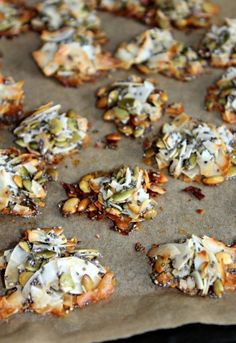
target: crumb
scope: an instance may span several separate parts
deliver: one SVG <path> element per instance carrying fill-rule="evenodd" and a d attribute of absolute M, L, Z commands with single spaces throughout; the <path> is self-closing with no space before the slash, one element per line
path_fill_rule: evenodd
<path fill-rule="evenodd" d="M 184 192 L 189 193 L 191 194 L 199 200 L 203 200 L 201 199 L 205 198 L 205 195 L 203 194 L 201 189 L 197 187 L 192 186 L 188 186 L 190 187 L 187 187 L 181 190 Z"/>
<path fill-rule="evenodd" d="M 96 239 L 100 239 L 101 238 L 99 234 L 96 234 L 95 237 Z"/>
<path fill-rule="evenodd" d="M 206 212 L 205 211 L 204 209 L 197 209 L 196 212 L 197 213 L 201 215 L 202 215 Z"/>
<path fill-rule="evenodd" d="M 146 254 L 146 249 L 140 242 L 136 242 L 135 245 L 135 251 L 137 252 L 141 252 L 142 254 Z"/>

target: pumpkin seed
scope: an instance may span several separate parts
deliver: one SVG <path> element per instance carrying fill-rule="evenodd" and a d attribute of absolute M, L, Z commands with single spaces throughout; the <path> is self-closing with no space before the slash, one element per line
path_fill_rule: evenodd
<path fill-rule="evenodd" d="M 30 192 L 32 192 L 32 182 L 29 180 L 23 180 L 23 185 L 26 190 Z"/>
<path fill-rule="evenodd" d="M 30 149 L 34 150 L 38 150 L 39 148 L 39 146 L 37 142 L 33 142 L 29 143 L 29 145 Z"/>
<path fill-rule="evenodd" d="M 26 252 L 30 253 L 30 248 L 27 242 L 23 241 L 21 241 L 20 240 L 19 245 L 21 248 L 22 249 Z"/>
<path fill-rule="evenodd" d="M 27 170 L 24 166 L 21 166 L 18 170 L 19 174 L 23 177 L 28 177 L 29 175 L 28 171 Z"/>
<path fill-rule="evenodd" d="M 122 133 L 127 136 L 131 136 L 133 133 L 133 128 L 130 126 L 122 126 L 124 127 L 119 127 L 119 131 Z"/>
<path fill-rule="evenodd" d="M 103 118 L 105 121 L 109 121 L 114 119 L 115 118 L 115 114 L 113 110 L 109 110 L 107 111 L 103 114 Z"/>
<path fill-rule="evenodd" d="M 112 195 L 112 196 L 109 200 L 114 202 L 116 203 L 123 202 L 129 198 L 132 194 L 134 192 L 135 188 L 132 188 L 125 191 L 119 192 L 118 192 Z"/>
<path fill-rule="evenodd" d="M 19 282 L 22 287 L 24 287 L 28 280 L 32 277 L 34 273 L 32 272 L 25 271 L 25 272 L 20 273 L 19 276 Z"/>
<path fill-rule="evenodd" d="M 23 187 L 23 182 L 21 176 L 17 175 L 14 175 L 13 178 L 13 180 L 18 187 L 21 188 Z"/>
<path fill-rule="evenodd" d="M 154 209 L 152 209 L 148 211 L 144 214 L 144 219 L 148 220 L 152 219 L 157 216 L 157 211 Z"/>
<path fill-rule="evenodd" d="M 82 137 L 78 134 L 80 133 L 75 132 L 72 134 L 72 138 L 70 140 L 71 143 L 74 144 L 82 141 Z"/>
<path fill-rule="evenodd" d="M 165 144 L 161 138 L 159 138 L 156 143 L 156 146 L 159 148 L 165 148 L 166 147 Z"/>
<path fill-rule="evenodd" d="M 98 99 L 96 104 L 99 109 L 103 109 L 107 107 L 108 103 L 108 99 L 107 96 L 105 96 L 101 97 L 100 99 Z"/>
<path fill-rule="evenodd" d="M 75 286 L 75 285 L 70 273 L 62 273 L 62 275 L 60 277 L 60 285 L 63 291 L 66 292 L 71 291 Z"/>
<path fill-rule="evenodd" d="M 41 266 L 41 262 L 32 260 L 28 260 L 25 264 L 24 266 L 27 271 L 33 272 L 37 271 L 40 267 Z"/>
<path fill-rule="evenodd" d="M 89 193 L 91 190 L 90 185 L 89 187 L 89 182 L 85 179 L 84 178 L 80 181 L 79 185 L 80 189 L 85 193 Z"/>
<path fill-rule="evenodd" d="M 134 106 L 135 99 L 131 98 L 124 98 L 120 101 L 119 102 L 119 108 L 123 109 L 124 110 L 131 108 L 132 108 L 133 104 Z"/>
<path fill-rule="evenodd" d="M 82 277 L 81 284 L 82 286 L 86 292 L 92 291 L 94 288 L 94 284 L 90 276 L 86 274 Z"/>
<path fill-rule="evenodd" d="M 24 148 L 28 147 L 27 146 L 27 142 L 26 144 L 23 139 L 18 139 L 14 141 L 16 142 L 15 143 Z"/>
<path fill-rule="evenodd" d="M 210 186 L 213 185 L 215 185 L 220 184 L 224 182 L 224 177 L 222 176 L 211 176 L 213 177 L 203 178 L 203 183 Z"/>
<path fill-rule="evenodd" d="M 35 174 L 34 179 L 35 180 L 37 180 L 42 177 L 43 173 L 42 169 L 41 171 L 39 171 Z"/>
<path fill-rule="evenodd" d="M 114 107 L 113 110 L 115 115 L 118 119 L 122 121 L 124 120 L 128 120 L 129 118 L 129 112 L 124 109 L 118 107 Z"/>
<path fill-rule="evenodd" d="M 73 214 L 77 212 L 78 205 L 79 203 L 79 199 L 77 198 L 71 198 L 67 200 L 64 204 L 62 209 L 63 211 L 63 213 L 68 214 Z"/>
<path fill-rule="evenodd" d="M 236 166 L 231 166 L 233 167 L 230 167 L 227 173 L 227 178 L 232 178 L 236 177 Z"/>
<path fill-rule="evenodd" d="M 88 206 L 90 201 L 89 200 L 88 198 L 83 198 L 85 199 L 81 200 L 78 206 L 78 212 L 82 212 L 86 210 Z"/>
<path fill-rule="evenodd" d="M 145 129 L 144 127 L 140 126 L 138 128 L 137 126 L 134 130 L 134 134 L 133 132 L 135 138 L 137 138 L 143 136 Z"/>
<path fill-rule="evenodd" d="M 220 296 L 221 298 L 224 292 L 224 287 L 222 281 L 219 279 L 218 279 L 214 282 L 213 286 L 213 290 L 216 296 L 220 298 Z"/>
<path fill-rule="evenodd" d="M 56 252 L 55 251 L 45 250 L 43 251 L 37 252 L 36 254 L 36 258 L 40 258 L 49 259 L 55 256 L 56 256 Z"/>
<path fill-rule="evenodd" d="M 68 128 L 72 131 L 74 131 L 78 130 L 78 124 L 76 119 L 68 118 L 67 124 Z"/>
<path fill-rule="evenodd" d="M 62 128 L 62 124 L 60 120 L 56 118 L 53 118 L 49 123 L 49 128 L 50 132 L 56 135 L 57 135 L 61 132 L 63 127 Z"/>
<path fill-rule="evenodd" d="M 73 110 L 69 110 L 67 113 L 67 117 L 73 119 L 77 119 L 78 118 L 78 114 Z"/>
<path fill-rule="evenodd" d="M 115 104 L 116 102 L 117 104 L 119 93 L 119 91 L 115 89 L 116 90 L 112 90 L 109 94 L 108 99 L 108 105 L 111 106 Z"/>

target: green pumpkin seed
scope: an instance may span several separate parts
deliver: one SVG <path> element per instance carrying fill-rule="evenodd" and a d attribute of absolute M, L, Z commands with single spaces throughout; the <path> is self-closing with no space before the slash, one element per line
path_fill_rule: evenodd
<path fill-rule="evenodd" d="M 67 292 L 74 288 L 75 286 L 75 285 L 71 276 L 70 273 L 63 273 L 60 277 L 60 285 L 63 290 L 63 291 Z"/>
<path fill-rule="evenodd" d="M 19 245 L 25 252 L 30 253 L 30 248 L 27 242 L 23 241 L 21 241 L 20 240 Z"/>
<path fill-rule="evenodd" d="M 18 170 L 19 174 L 23 177 L 25 177 L 25 178 L 29 176 L 29 174 L 27 170 L 24 166 L 21 166 Z"/>
<path fill-rule="evenodd" d="M 195 167 L 197 163 L 197 156 L 196 154 L 192 154 L 190 157 L 188 163 L 189 161 L 189 164 L 187 168 L 189 170 L 193 169 Z"/>
<path fill-rule="evenodd" d="M 28 260 L 25 264 L 24 266 L 27 271 L 34 272 L 40 269 L 41 266 L 41 262 L 38 261 Z"/>
<path fill-rule="evenodd" d="M 109 200 L 114 202 L 116 203 L 123 202 L 129 198 L 133 192 L 135 188 L 131 188 L 131 189 L 113 194 L 113 195 Z"/>
<path fill-rule="evenodd" d="M 115 115 L 120 121 L 127 120 L 129 119 L 129 112 L 124 109 L 117 107 L 116 106 L 113 110 Z"/>
<path fill-rule="evenodd" d="M 32 277 L 34 273 L 32 272 L 25 271 L 25 272 L 20 273 L 19 278 L 19 282 L 22 287 L 24 287 L 28 280 Z"/>
<path fill-rule="evenodd" d="M 220 296 L 221 298 L 224 292 L 224 287 L 221 280 L 219 279 L 218 279 L 214 282 L 213 286 L 213 290 L 216 296 L 220 298 Z"/>
<path fill-rule="evenodd" d="M 119 93 L 119 91 L 115 89 L 113 90 L 109 93 L 108 100 L 108 105 L 111 106 L 115 104 L 116 102 L 117 104 Z"/>
<path fill-rule="evenodd" d="M 32 182 L 29 180 L 23 180 L 23 185 L 26 190 L 30 192 L 32 192 Z"/>
<path fill-rule="evenodd" d="M 40 258 L 49 259 L 55 256 L 56 256 L 56 252 L 55 251 L 45 250 L 43 251 L 37 252 L 35 256 L 37 257 L 35 258 Z"/>
<path fill-rule="evenodd" d="M 133 133 L 133 128 L 130 126 L 122 126 L 124 127 L 120 127 L 118 128 L 120 132 L 127 136 L 131 136 Z"/>
<path fill-rule="evenodd" d="M 43 174 L 43 171 L 40 171 L 36 173 L 34 177 L 34 180 L 37 180 L 41 178 Z"/>
<path fill-rule="evenodd" d="M 33 142 L 29 143 L 29 145 L 30 149 L 34 150 L 38 150 L 39 148 L 39 146 L 37 142 Z"/>
<path fill-rule="evenodd" d="M 81 284 L 84 290 L 88 292 L 93 290 L 94 288 L 94 284 L 90 276 L 86 274 L 82 277 Z"/>
<path fill-rule="evenodd" d="M 67 113 L 67 117 L 72 119 L 76 119 L 78 116 L 78 114 L 73 110 L 69 110 Z"/>
<path fill-rule="evenodd" d="M 143 126 L 139 126 L 135 128 L 134 131 L 134 137 L 137 138 L 143 136 L 145 129 Z"/>
<path fill-rule="evenodd" d="M 159 149 L 160 147 L 161 149 L 166 147 L 165 144 L 161 138 L 157 140 L 156 145 Z"/>
<path fill-rule="evenodd" d="M 73 145 L 74 144 L 80 142 L 82 139 L 80 135 L 76 132 L 75 131 L 72 135 L 72 139 L 71 137 L 70 141 Z"/>
<path fill-rule="evenodd" d="M 127 109 L 131 108 L 134 104 L 135 99 L 131 98 L 124 98 L 120 101 L 119 102 L 119 108 L 123 109 Z"/>
<path fill-rule="evenodd" d="M 233 178 L 236 177 L 236 166 L 231 166 L 233 167 L 230 167 L 227 173 L 227 177 L 229 178 Z"/>
<path fill-rule="evenodd" d="M 27 146 L 27 145 L 24 141 L 23 139 L 18 139 L 14 141 L 16 142 L 15 143 L 24 148 L 28 147 Z"/>
<path fill-rule="evenodd" d="M 78 126 L 77 121 L 76 119 L 68 118 L 67 124 L 68 128 L 72 131 L 76 131 L 78 130 Z"/>
<path fill-rule="evenodd" d="M 50 132 L 56 135 L 57 135 L 61 132 L 63 127 L 62 128 L 62 124 L 60 120 L 56 118 L 54 118 L 49 122 L 49 126 Z"/>

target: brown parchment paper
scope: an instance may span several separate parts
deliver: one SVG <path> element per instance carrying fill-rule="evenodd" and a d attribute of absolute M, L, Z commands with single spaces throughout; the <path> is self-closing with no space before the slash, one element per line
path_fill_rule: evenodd
<path fill-rule="evenodd" d="M 231 293 L 226 295 L 220 300 L 196 297 L 192 298 L 174 290 L 156 289 L 149 278 L 150 268 L 145 257 L 134 251 L 134 243 L 140 241 L 147 249 L 155 242 L 165 242 L 183 238 L 191 233 L 214 236 L 229 243 L 236 241 L 235 181 L 227 182 L 218 187 L 209 188 L 201 186 L 206 196 L 201 202 L 180 191 L 187 185 L 183 182 L 169 178 L 166 195 L 160 197 L 158 201 L 159 215 L 152 221 L 143 223 L 141 230 L 132 232 L 127 238 L 109 229 L 110 222 L 94 222 L 84 217 L 73 216 L 67 219 L 62 218 L 57 207 L 58 201 L 66 197 L 60 183 L 52 183 L 49 187 L 46 207 L 38 217 L 31 219 L 25 219 L 0 216 L 0 250 L 13 246 L 24 228 L 63 225 L 67 236 L 77 235 L 82 240 L 81 247 L 99 248 L 104 257 L 103 262 L 115 272 L 118 283 L 115 294 L 110 300 L 75 311 L 63 319 L 50 316 L 42 317 L 28 313 L 18 315 L 0 323 L 0 341 L 5 343 L 22 342 L 55 342 L 60 343 L 104 341 L 162 328 L 170 328 L 194 322 L 221 324 L 236 324 L 236 294 Z M 39 37 L 36 33 L 29 32 L 11 40 L 1 39 L 0 49 L 4 55 L 3 73 L 12 76 L 17 80 L 25 79 L 25 88 L 26 94 L 25 107 L 27 111 L 50 101 L 61 103 L 64 109 L 74 108 L 89 119 L 97 133 L 90 132 L 90 143 L 88 148 L 72 158 L 68 158 L 59 166 L 59 181 L 75 182 L 84 174 L 97 169 L 109 169 L 123 164 L 142 165 L 142 142 L 124 138 L 116 151 L 93 148 L 97 139 L 115 130 L 113 124 L 104 123 L 101 118 L 102 112 L 95 108 L 94 91 L 100 86 L 127 76 L 128 72 L 116 71 L 92 84 L 86 84 L 77 89 L 64 88 L 54 80 L 44 77 L 31 57 L 31 53 L 41 45 Z M 206 113 L 203 102 L 206 89 L 223 71 L 211 70 L 207 74 L 189 83 L 183 83 L 157 75 L 153 75 L 160 87 L 168 91 L 170 101 L 182 101 L 185 105 L 186 111 L 194 117 L 210 121 L 218 125 L 222 123 L 220 115 L 216 113 Z M 112 51 L 121 40 L 127 40 L 144 30 L 145 26 L 131 19 L 119 18 L 101 12 L 102 24 L 110 40 L 106 48 Z M 236 2 L 231 0 L 214 1 L 221 5 L 221 18 L 236 16 Z M 175 31 L 175 36 L 196 45 L 202 35 L 201 31 L 185 35 Z M 13 137 L 9 130 L 0 130 L 0 147 L 7 147 L 12 143 Z M 205 215 L 201 216 L 194 211 L 199 208 L 205 208 Z M 160 128 L 161 122 L 154 125 L 154 133 Z M 96 233 L 100 235 L 100 239 L 95 238 Z M 166 115 L 163 120 L 169 120 Z M 76 165 L 78 158 L 81 162 Z M 219 17 L 214 20 L 220 22 Z"/>

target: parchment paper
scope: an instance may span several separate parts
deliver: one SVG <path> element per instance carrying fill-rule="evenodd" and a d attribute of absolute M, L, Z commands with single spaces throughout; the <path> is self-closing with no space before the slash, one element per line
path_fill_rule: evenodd
<path fill-rule="evenodd" d="M 109 301 L 90 306 L 82 310 L 76 310 L 64 319 L 60 319 L 50 316 L 41 317 L 33 314 L 20 314 L 0 323 L 0 341 L 8 343 L 19 342 L 92 342 L 125 337 L 150 330 L 173 327 L 194 322 L 221 324 L 236 324 L 235 308 L 236 304 L 236 294 L 227 294 L 220 300 L 196 297 L 192 298 L 174 290 L 155 288 L 149 277 L 150 269 L 145 256 L 134 251 L 134 243 L 140 241 L 147 249 L 155 242 L 163 242 L 172 241 L 193 233 L 200 235 L 205 234 L 216 237 L 230 243 L 236 240 L 235 221 L 236 216 L 235 203 L 235 181 L 227 182 L 218 187 L 209 188 L 201 186 L 206 197 L 201 202 L 180 191 L 187 185 L 183 182 L 169 178 L 167 194 L 158 198 L 159 215 L 152 221 L 143 223 L 141 230 L 135 231 L 126 238 L 109 229 L 110 222 L 94 222 L 84 217 L 73 216 L 67 219 L 62 218 L 57 207 L 58 201 L 66 197 L 60 183 L 50 183 L 47 200 L 47 206 L 37 218 L 25 219 L 0 216 L 0 250 L 13 246 L 24 229 L 37 227 L 63 225 L 68 237 L 76 235 L 82 240 L 81 247 L 98 248 L 104 256 L 103 262 L 115 272 L 118 284 L 115 294 Z M 95 108 L 94 91 L 100 86 L 123 78 L 128 72 L 116 71 L 92 84 L 86 84 L 77 89 L 64 88 L 54 80 L 44 77 L 31 57 L 31 52 L 41 46 L 39 36 L 35 33 L 29 32 L 11 40 L 0 40 L 0 49 L 4 55 L 4 74 L 13 76 L 17 80 L 25 79 L 25 110 L 31 110 L 49 101 L 62 104 L 64 109 L 74 108 L 89 119 L 94 129 L 98 130 L 97 134 L 90 133 L 90 146 L 79 154 L 64 161 L 59 167 L 59 181 L 75 182 L 84 174 L 97 169 L 106 170 L 123 164 L 142 165 L 142 140 L 138 141 L 123 138 L 117 151 L 93 148 L 97 139 L 115 130 L 113 124 L 104 123 L 101 118 L 102 112 Z M 158 80 L 159 87 L 168 91 L 170 101 L 183 101 L 187 112 L 194 117 L 222 124 L 220 114 L 205 112 L 203 102 L 206 89 L 223 71 L 211 69 L 209 73 L 189 83 L 183 83 L 156 75 L 152 76 Z M 119 18 L 101 13 L 102 23 L 110 41 L 106 48 L 112 50 L 123 40 L 127 40 L 143 31 L 145 26 L 131 19 Z M 221 4 L 221 17 L 236 15 L 236 2 L 231 0 L 214 1 Z M 202 35 L 201 31 L 187 35 L 174 31 L 175 36 L 196 45 Z M 8 147 L 14 139 L 8 130 L 0 130 L 0 147 Z M 199 208 L 205 209 L 205 215 L 199 215 L 194 211 Z M 161 122 L 154 126 L 154 132 L 158 132 Z M 96 233 L 100 235 L 100 239 L 95 238 Z M 79 166 L 74 162 L 80 159 Z M 163 119 L 168 121 L 168 115 Z M 216 22 L 221 20 L 215 17 Z"/>

